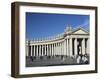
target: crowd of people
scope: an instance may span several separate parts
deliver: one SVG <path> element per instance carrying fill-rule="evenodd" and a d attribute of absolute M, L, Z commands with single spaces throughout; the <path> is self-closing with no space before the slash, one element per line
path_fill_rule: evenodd
<path fill-rule="evenodd" d="M 79 64 L 84 64 L 82 63 L 88 64 L 89 62 L 89 56 L 87 54 L 83 55 L 81 54 L 76 57 L 78 65 Z"/>

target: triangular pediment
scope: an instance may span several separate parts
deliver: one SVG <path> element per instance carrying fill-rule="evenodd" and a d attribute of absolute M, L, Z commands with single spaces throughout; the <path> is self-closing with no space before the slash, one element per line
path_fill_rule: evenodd
<path fill-rule="evenodd" d="M 72 32 L 74 34 L 88 34 L 88 31 L 84 30 L 80 28 Z"/>

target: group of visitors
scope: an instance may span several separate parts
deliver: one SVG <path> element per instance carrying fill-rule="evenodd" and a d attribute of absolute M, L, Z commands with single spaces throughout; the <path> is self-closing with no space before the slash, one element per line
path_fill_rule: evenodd
<path fill-rule="evenodd" d="M 87 64 L 89 63 L 89 59 L 87 58 L 89 58 L 87 54 L 83 55 L 82 54 L 78 55 L 76 59 L 77 59 L 77 63 L 80 64 L 84 64 L 82 63 Z"/>

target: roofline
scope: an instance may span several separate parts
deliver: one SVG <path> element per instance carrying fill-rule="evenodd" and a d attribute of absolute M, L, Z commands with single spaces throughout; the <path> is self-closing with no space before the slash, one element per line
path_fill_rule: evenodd
<path fill-rule="evenodd" d="M 80 27 L 71 32 L 73 33 L 81 29 L 82 30 L 86 32 L 88 35 L 89 33 L 90 32 L 86 30 Z"/>

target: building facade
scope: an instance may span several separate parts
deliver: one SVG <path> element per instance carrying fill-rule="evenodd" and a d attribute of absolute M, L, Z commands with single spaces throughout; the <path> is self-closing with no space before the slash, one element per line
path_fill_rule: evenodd
<path fill-rule="evenodd" d="M 47 56 L 54 56 L 58 55 L 69 56 L 76 56 L 82 54 L 82 55 L 89 54 L 89 32 L 85 30 L 82 28 L 78 28 L 74 30 L 70 27 L 67 27 L 64 31 L 64 33 L 62 33 L 56 36 L 51 38 L 43 39 L 39 40 L 41 39 L 35 40 L 27 40 L 26 43 L 26 56 L 34 56 L 32 57 L 36 56 L 34 57 Z"/>

